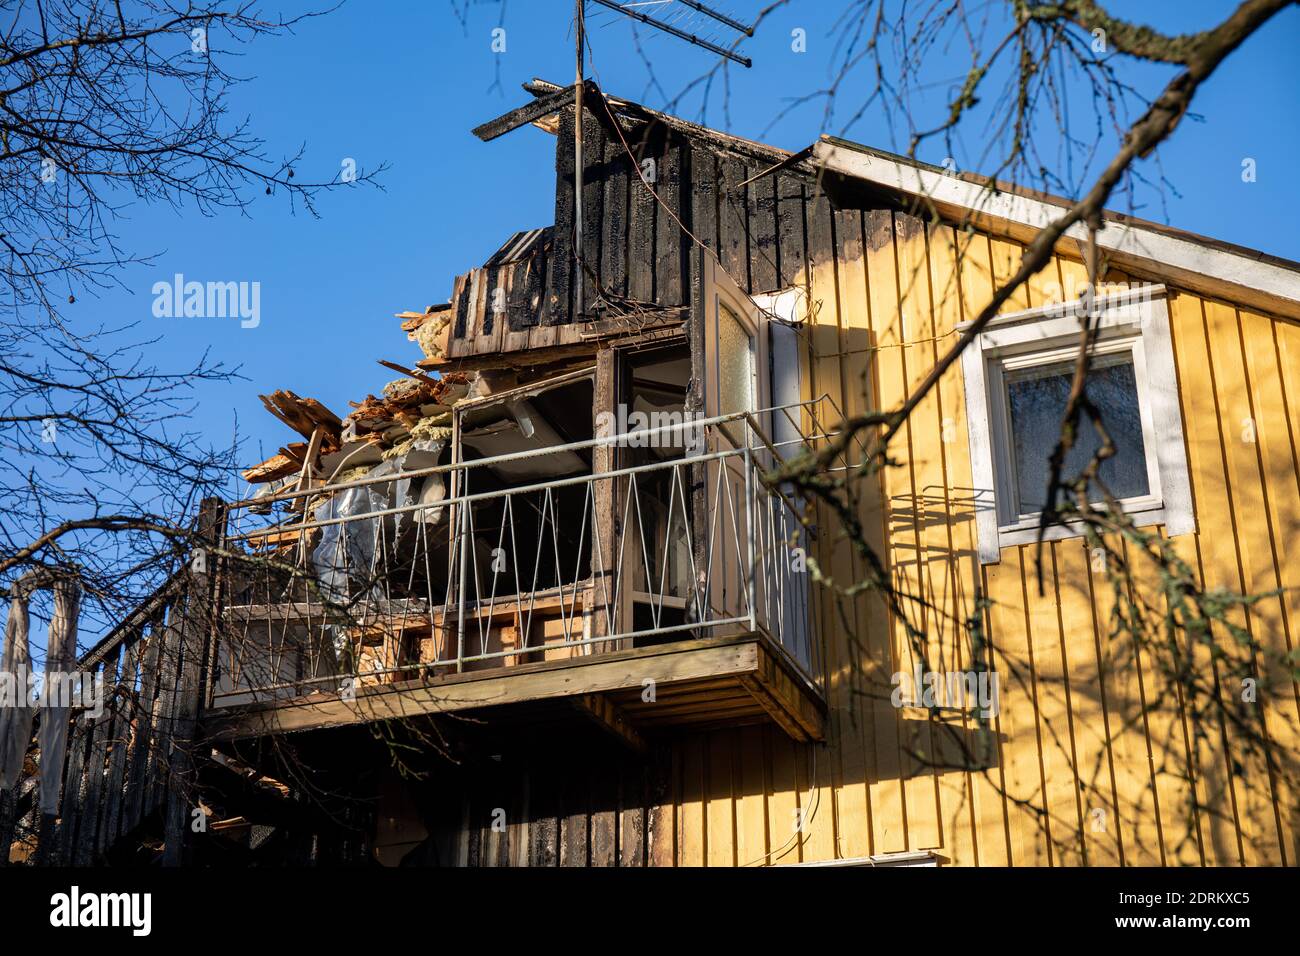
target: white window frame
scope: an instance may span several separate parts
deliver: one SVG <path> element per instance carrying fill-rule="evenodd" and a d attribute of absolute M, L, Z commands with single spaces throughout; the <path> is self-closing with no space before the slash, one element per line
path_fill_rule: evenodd
<path fill-rule="evenodd" d="M 981 564 L 998 563 L 1002 548 L 1035 542 L 1039 534 L 1037 514 L 1020 514 L 1004 376 L 1008 371 L 1073 361 L 1078 352 L 1079 326 L 1076 301 L 996 317 L 962 354 L 979 558 Z M 1131 354 L 1133 363 L 1147 464 L 1149 494 L 1123 500 L 1122 506 L 1139 528 L 1163 524 L 1170 537 L 1196 531 L 1186 458 L 1165 287 L 1157 284 L 1096 299 L 1100 314 L 1094 355 Z M 1044 535 L 1045 540 L 1058 540 L 1083 534 L 1080 522 L 1053 525 Z"/>

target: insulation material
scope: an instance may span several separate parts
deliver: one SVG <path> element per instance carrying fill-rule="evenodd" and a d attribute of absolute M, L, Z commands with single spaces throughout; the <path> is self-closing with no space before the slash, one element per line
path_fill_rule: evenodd
<path fill-rule="evenodd" d="M 1 675 L 6 684 L 5 693 L 11 696 L 0 710 L 0 790 L 7 790 L 15 786 L 21 773 L 24 758 L 31 735 L 35 711 L 28 696 L 30 664 L 28 602 L 26 594 L 15 586 L 6 623 L 6 633 Z"/>
<path fill-rule="evenodd" d="M 434 466 L 441 451 L 451 437 L 451 428 L 438 427 L 421 430 L 418 426 L 410 432 L 409 437 L 383 452 L 381 457 L 386 461 L 401 458 L 405 459 L 407 471 Z"/>
<path fill-rule="evenodd" d="M 449 322 L 445 319 L 437 322 L 427 322 L 408 334 L 408 338 L 415 342 L 427 358 L 437 359 L 443 356 L 443 345 L 445 341 L 445 331 Z"/>
<path fill-rule="evenodd" d="M 528 401 L 510 401 L 508 408 L 511 417 L 465 432 L 461 442 L 487 458 L 543 449 L 563 445 L 565 441 Z M 579 473 L 586 469 L 586 463 L 572 451 L 566 451 L 536 456 L 494 466 L 493 471 L 504 480 L 516 482 L 566 476 Z"/>

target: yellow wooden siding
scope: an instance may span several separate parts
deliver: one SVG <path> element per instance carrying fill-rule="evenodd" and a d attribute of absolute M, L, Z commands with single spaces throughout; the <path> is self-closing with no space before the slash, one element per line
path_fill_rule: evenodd
<path fill-rule="evenodd" d="M 652 865 L 734 865 L 791 864 L 931 848 L 949 863 L 961 865 L 1296 865 L 1300 819 L 1297 797 L 1265 763 L 1247 753 L 1235 729 L 1219 720 L 1194 721 L 1173 683 L 1127 641 L 1110 639 L 1110 581 L 1077 537 L 1044 545 L 1040 593 L 1036 546 L 1004 548 L 1000 564 L 980 566 L 976 557 L 963 386 L 955 365 L 918 408 L 891 448 L 899 466 L 858 488 L 855 504 L 871 545 L 887 558 L 894 584 L 909 595 L 908 614 L 928 635 L 924 652 L 933 670 L 958 671 L 972 666 L 964 622 L 979 613 L 993 645 L 990 662 L 1001 683 L 988 769 L 945 768 L 955 738 L 918 709 L 895 709 L 888 700 L 892 673 L 912 670 L 916 657 L 903 628 L 874 596 L 847 600 L 816 587 L 813 604 L 828 649 L 825 664 L 830 707 L 828 745 L 796 745 L 772 727 L 749 727 L 695 736 L 673 744 L 672 783 L 650 815 Z M 1171 289 L 1169 307 L 1198 531 L 1173 543 L 1206 586 L 1279 594 L 1238 613 L 1238 621 L 1270 650 L 1289 652 L 1300 637 L 1300 476 L 1300 325 Z M 1009 241 L 884 211 L 831 213 L 824 205 L 809 206 L 809 235 L 830 231 L 835 256 L 810 254 L 804 378 L 808 395 L 828 394 L 849 414 L 898 406 L 951 344 L 955 324 L 969 318 L 1016 266 L 1022 249 Z M 1300 689 L 1273 666 L 1274 692 L 1262 681 L 1258 707 L 1277 760 L 1294 774 L 1300 735 Z M 817 508 L 820 536 L 812 550 L 823 572 L 842 585 L 861 579 L 863 567 L 825 507 Z M 1034 308 L 1086 278 L 1079 260 L 1058 257 L 1006 309 Z M 1222 671 L 1203 646 L 1192 649 L 1203 674 Z M 975 729 L 956 717 L 956 738 L 971 743 Z M 1155 582 L 1140 578 L 1133 587 L 1155 602 Z M 980 615 L 976 602 L 980 593 L 993 603 Z M 1224 685 L 1224 700 L 1241 689 Z"/>

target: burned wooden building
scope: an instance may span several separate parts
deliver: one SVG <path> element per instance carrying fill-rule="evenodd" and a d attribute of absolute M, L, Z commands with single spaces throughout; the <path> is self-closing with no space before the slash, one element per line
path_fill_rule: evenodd
<path fill-rule="evenodd" d="M 591 865 L 1295 863 L 1300 809 L 1270 762 L 1224 729 L 1203 735 L 1166 675 L 1108 638 L 1114 597 L 1079 533 L 1052 528 L 1039 589 L 1034 554 L 1042 476 L 1025 452 L 1042 447 L 1066 350 L 1078 334 L 1072 306 L 1088 279 L 1073 235 L 921 402 L 896 443 L 892 468 L 858 474 L 863 437 L 838 442 L 844 421 L 897 406 L 916 389 L 1061 200 L 985 183 L 827 136 L 798 154 L 746 141 L 610 96 L 588 83 L 577 137 L 574 89 L 533 82 L 530 103 L 475 130 L 484 141 L 532 126 L 556 136 L 555 222 L 515 233 L 482 265 L 455 279 L 448 303 L 399 316 L 421 358 L 383 363 L 400 377 L 341 417 L 288 391 L 263 397 L 269 411 L 301 438 L 245 473 L 256 493 L 205 506 L 192 565 L 80 660 L 110 691 L 99 718 L 73 720 L 61 773 L 28 765 L 0 807 L 0 841 L 15 859 L 85 863 Z M 1098 235 L 1107 264 L 1100 374 L 1120 410 L 1114 480 L 1135 523 L 1173 539 L 1207 586 L 1270 594 L 1239 613 L 1262 646 L 1290 651 L 1300 619 L 1300 580 L 1281 550 L 1300 531 L 1296 399 L 1300 392 L 1300 267 L 1247 250 L 1114 214 Z M 1261 721 L 1280 753 L 1294 752 L 1300 705 L 1292 675 L 1261 659 Z M 934 706 L 897 691 L 925 669 L 979 684 L 977 706 Z M 851 481 L 841 509 L 772 477 L 807 460 Z M 869 552 L 880 555 L 899 600 L 860 587 Z M 57 814 L 41 813 L 40 788 L 62 792 Z M 1248 445 L 1226 438 L 1247 418 L 1257 439 Z"/>

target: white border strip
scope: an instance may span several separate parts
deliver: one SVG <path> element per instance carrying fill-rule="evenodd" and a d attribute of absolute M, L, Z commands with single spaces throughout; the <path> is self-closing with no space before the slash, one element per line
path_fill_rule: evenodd
<path fill-rule="evenodd" d="M 1061 207 L 1021 195 L 999 191 L 952 176 L 831 143 L 824 138 L 814 147 L 813 160 L 830 171 L 876 183 L 885 187 L 1039 230 L 1059 218 L 1063 211 Z M 1210 248 L 1198 243 L 1131 224 L 1106 222 L 1097 235 L 1097 243 L 1104 249 L 1149 261 L 1157 271 L 1172 267 L 1205 276 L 1216 281 L 1264 293 L 1300 308 L 1300 273 L 1227 250 Z M 1065 231 L 1065 237 L 1087 240 L 1087 228 L 1078 222 Z"/>

